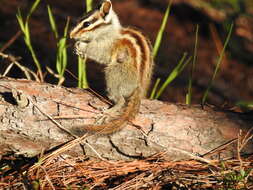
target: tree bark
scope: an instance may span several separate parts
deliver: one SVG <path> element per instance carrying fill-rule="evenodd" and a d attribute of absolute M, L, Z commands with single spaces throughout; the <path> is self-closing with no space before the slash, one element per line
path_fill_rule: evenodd
<path fill-rule="evenodd" d="M 169 160 L 175 160 L 189 158 L 195 155 L 200 155 L 215 159 L 236 156 L 237 146 L 237 142 L 232 140 L 237 139 L 240 129 L 245 134 L 253 125 L 253 116 L 225 111 L 219 111 L 209 107 L 204 109 L 199 106 L 189 106 L 178 104 L 167 103 L 155 100 L 143 100 L 141 106 L 140 112 L 134 121 L 129 124 L 122 130 L 109 136 L 91 135 L 84 140 L 84 146 L 85 154 L 89 157 L 96 157 L 99 155 L 104 158 L 118 160 L 123 160 L 146 157 L 161 152 L 166 152 Z M 74 137 L 64 130 L 58 127 L 49 117 L 50 116 L 59 122 L 67 131 L 71 131 L 72 127 L 82 124 L 90 124 L 94 122 L 94 118 L 101 112 L 92 105 L 101 106 L 108 106 L 92 93 L 86 90 L 67 88 L 26 80 L 19 80 L 8 78 L 0 78 L 0 156 L 13 155 L 20 155 L 26 157 L 32 157 L 37 155 L 44 151 L 49 151 L 66 143 L 74 139 Z M 78 145 L 63 153 L 77 156 L 84 153 Z M 244 148 L 242 153 L 252 153 L 252 140 Z M 205 154 L 218 147 L 220 147 L 216 154 Z M 228 146 L 220 146 L 232 141 Z M 79 136 L 84 135 L 80 132 Z"/>

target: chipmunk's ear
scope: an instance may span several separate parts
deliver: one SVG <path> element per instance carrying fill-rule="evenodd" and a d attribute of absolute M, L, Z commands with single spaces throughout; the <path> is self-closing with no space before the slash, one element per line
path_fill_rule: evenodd
<path fill-rule="evenodd" d="M 110 0 L 104 0 L 101 5 L 100 8 L 100 13 L 103 18 L 105 18 L 110 12 L 112 8 L 112 4 Z"/>

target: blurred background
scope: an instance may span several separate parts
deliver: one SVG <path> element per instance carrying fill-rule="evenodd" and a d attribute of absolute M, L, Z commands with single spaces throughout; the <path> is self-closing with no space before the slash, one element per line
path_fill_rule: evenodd
<path fill-rule="evenodd" d="M 233 32 L 224 56 L 223 60 L 208 97 L 208 103 L 222 107 L 232 108 L 242 101 L 247 102 L 249 106 L 253 101 L 253 0 L 174 0 L 171 9 L 161 46 L 155 60 L 156 65 L 153 80 L 153 85 L 158 77 L 162 83 L 178 63 L 185 51 L 189 55 L 193 55 L 194 50 L 196 29 L 198 24 L 199 28 L 197 55 L 197 59 L 193 79 L 192 103 L 200 103 L 209 82 L 212 77 L 226 38 L 228 34 L 231 23 L 234 23 Z M 57 48 L 57 41 L 52 31 L 49 20 L 47 9 L 47 4 L 51 7 L 58 29 L 60 35 L 64 34 L 63 33 L 67 18 L 70 17 L 70 25 L 69 30 L 75 26 L 77 19 L 83 15 L 86 9 L 84 0 L 42 0 L 35 11 L 32 15 L 29 22 L 32 43 L 37 56 L 40 61 L 45 81 L 53 84 L 57 84 L 58 80 L 46 70 L 46 66 L 56 71 L 55 59 Z M 36 67 L 29 51 L 24 42 L 22 33 L 18 24 L 16 16 L 19 7 L 24 16 L 27 14 L 34 1 L 30 0 L 0 0 L 1 4 L 0 9 L 0 50 L 6 54 L 10 54 L 18 58 L 19 63 L 35 71 Z M 163 0 L 113 0 L 113 6 L 120 19 L 123 26 L 132 26 L 139 29 L 154 43 L 169 1 Z M 161 100 L 170 102 L 185 103 L 185 97 L 187 92 L 189 77 L 191 68 L 190 63 L 183 71 L 166 89 L 160 98 Z M 77 87 L 77 79 L 71 75 L 77 76 L 78 69 L 77 58 L 73 52 L 73 41 L 67 39 L 67 49 L 68 53 L 67 68 L 68 72 L 64 74 L 65 79 L 63 85 L 69 87 Z M 89 60 L 87 65 L 89 85 L 98 92 L 103 92 L 103 84 L 100 78 L 102 68 Z M 18 78 L 25 78 L 24 73 L 17 67 L 12 67 L 7 76 Z M 4 72 L 10 63 L 7 59 L 0 58 L 0 75 Z M 92 5 L 96 5 L 98 1 L 94 1 Z"/>

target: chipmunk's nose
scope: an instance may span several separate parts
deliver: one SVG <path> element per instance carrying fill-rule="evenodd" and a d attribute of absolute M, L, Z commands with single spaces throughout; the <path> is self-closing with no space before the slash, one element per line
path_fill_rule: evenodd
<path fill-rule="evenodd" d="M 70 35 L 69 35 L 71 39 L 76 39 L 78 36 L 79 31 L 80 33 L 80 27 L 78 26 L 76 27 L 75 27 L 71 30 Z"/>
<path fill-rule="evenodd" d="M 69 35 L 71 39 L 75 38 L 76 31 L 74 30 L 73 29 L 70 33 L 70 35 Z"/>

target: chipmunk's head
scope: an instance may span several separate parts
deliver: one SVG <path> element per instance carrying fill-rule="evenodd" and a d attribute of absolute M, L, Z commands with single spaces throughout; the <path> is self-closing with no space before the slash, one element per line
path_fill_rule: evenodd
<path fill-rule="evenodd" d="M 87 13 L 78 23 L 73 29 L 70 33 L 70 38 L 81 41 L 88 42 L 107 33 L 113 32 L 121 27 L 117 16 L 113 10 L 112 8 L 112 4 L 110 0 L 103 0 L 101 4 L 95 9 Z"/>

